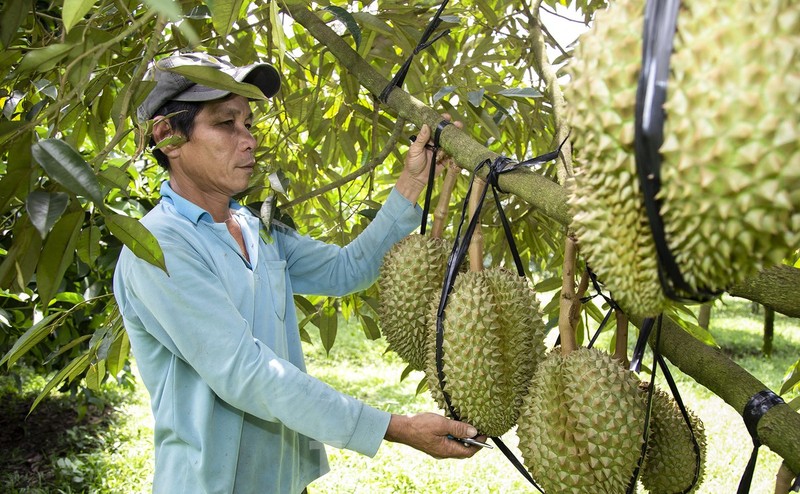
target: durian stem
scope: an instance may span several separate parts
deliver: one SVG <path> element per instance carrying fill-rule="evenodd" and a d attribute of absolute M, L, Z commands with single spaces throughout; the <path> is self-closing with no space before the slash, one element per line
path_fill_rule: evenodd
<path fill-rule="evenodd" d="M 584 297 L 588 288 L 589 280 L 589 272 L 584 269 L 579 285 L 577 289 L 576 296 L 570 309 L 570 325 L 574 333 L 577 329 L 580 319 L 582 304 L 580 300 Z"/>
<path fill-rule="evenodd" d="M 796 476 L 794 474 L 788 467 L 785 462 L 781 464 L 776 476 L 775 494 L 789 494 L 793 482 Z"/>
<path fill-rule="evenodd" d="M 437 239 L 442 238 L 443 233 L 448 216 L 450 199 L 458 177 L 460 173 L 460 168 L 453 162 L 452 158 L 449 157 L 442 188 L 436 208 L 434 212 L 434 220 L 431 232 L 431 237 Z"/>
<path fill-rule="evenodd" d="M 619 309 L 615 309 L 616 325 L 616 336 L 615 351 L 613 357 L 621 362 L 624 368 L 628 368 L 630 364 L 627 353 L 628 337 L 628 317 Z"/>
<path fill-rule="evenodd" d="M 479 272 L 483 270 L 483 237 L 479 220 L 472 235 L 468 252 L 469 252 L 470 271 L 475 272 Z M 471 220 L 480 204 L 483 192 L 487 185 L 486 181 L 476 176 L 474 180 L 473 187 L 469 201 L 469 214 Z"/>
<path fill-rule="evenodd" d="M 562 291 L 560 303 L 559 322 L 559 331 L 561 342 L 562 355 L 566 356 L 577 348 L 575 329 L 572 325 L 571 314 L 575 302 L 580 303 L 575 291 L 575 270 L 577 262 L 577 245 L 575 239 L 566 235 L 562 280 Z"/>

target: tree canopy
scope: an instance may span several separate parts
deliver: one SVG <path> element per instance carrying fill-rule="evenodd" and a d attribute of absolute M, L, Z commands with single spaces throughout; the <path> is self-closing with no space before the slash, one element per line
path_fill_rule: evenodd
<path fill-rule="evenodd" d="M 568 10 L 577 28 L 588 24 L 605 0 L 542 1 L 472 0 L 448 4 L 434 33 L 450 32 L 416 55 L 403 84 L 382 103 L 377 96 L 414 50 L 439 3 L 381 1 L 334 4 L 328 2 L 216 0 L 212 2 L 149 0 L 142 3 L 123 0 L 6 0 L 0 13 L 0 72 L 8 74 L 0 85 L 3 114 L 0 118 L 0 209 L 3 235 L 0 241 L 0 363 L 24 362 L 53 376 L 40 398 L 56 386 L 93 390 L 107 378 L 127 379 L 130 347 L 111 292 L 112 271 L 123 244 L 154 265 L 164 267 L 164 255 L 154 238 L 136 221 L 158 201 L 159 184 L 167 177 L 146 148 L 151 122 L 137 123 L 134 112 L 153 84 L 143 80 L 150 62 L 169 53 L 200 50 L 227 56 L 237 65 L 269 60 L 283 75 L 282 91 L 272 101 L 255 103 L 258 170 L 241 200 L 257 209 L 271 192 L 269 174 L 278 173 L 289 183 L 287 194 L 279 196 L 277 218 L 316 238 L 344 246 L 369 223 L 399 173 L 408 138 L 423 122 L 435 127 L 444 111 L 465 123 L 464 131 L 446 130 L 441 143 L 464 170 L 453 196 L 464 198 L 469 172 L 484 159 L 502 155 L 520 160 L 551 151 L 569 135 L 561 87 L 569 82 L 559 71 L 574 47 L 558 43 L 561 34 L 553 26 Z M 568 140 L 559 159 L 501 178 L 504 210 L 511 220 L 522 259 L 540 293 L 546 293 L 545 310 L 553 327 L 558 319 L 564 244 L 570 217 L 563 183 L 572 167 Z M 745 402 L 765 386 L 708 345 L 711 338 L 678 312 L 664 333 L 663 354 L 741 412 Z M 374 288 L 342 299 L 297 297 L 305 339 L 314 328 L 327 349 L 334 345 L 338 313 L 359 319 L 367 338 L 378 339 Z M 791 259 L 730 290 L 793 317 L 800 316 L 800 297 L 785 286 L 798 286 L 800 271 Z M 775 407 L 758 426 L 762 441 L 785 458 L 794 471 L 800 471 L 800 419 L 789 407 Z M 497 264 L 512 264 L 497 212 L 488 206 L 483 219 L 487 258 Z M 580 334 L 603 315 L 599 306 L 585 303 Z M 800 381 L 799 361 L 780 392 L 790 392 Z M 456 199 L 451 206 L 451 229 L 460 212 Z"/>

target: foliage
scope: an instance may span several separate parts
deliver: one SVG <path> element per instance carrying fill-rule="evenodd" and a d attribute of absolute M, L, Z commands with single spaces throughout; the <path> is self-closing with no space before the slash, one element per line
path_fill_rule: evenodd
<path fill-rule="evenodd" d="M 269 104 L 256 103 L 259 146 L 256 153 L 260 167 L 242 200 L 257 207 L 268 191 L 267 174 L 280 169 L 291 182 L 290 196 L 279 203 L 278 218 L 324 241 L 346 244 L 366 226 L 396 177 L 405 145 L 391 136 L 398 123 L 348 73 L 275 2 L 149 0 L 143 3 L 121 0 L 11 0 L 2 7 L 0 71 L 9 74 L 0 85 L 3 114 L 0 118 L 0 212 L 2 219 L 0 278 L 0 365 L 25 362 L 44 374 L 55 373 L 42 394 L 58 386 L 97 388 L 108 376 L 124 378 L 129 345 L 112 297 L 113 266 L 123 244 L 154 265 L 164 267 L 163 253 L 152 235 L 136 221 L 157 202 L 159 184 L 166 176 L 144 148 L 152 121 L 136 126 L 135 110 L 153 84 L 143 81 L 150 60 L 180 50 L 201 50 L 228 55 L 236 65 L 268 59 L 284 74 L 283 91 Z M 548 150 L 553 144 L 553 115 L 533 66 L 527 31 L 533 14 L 506 0 L 463 2 L 448 7 L 441 28 L 451 32 L 415 58 L 404 88 L 438 109 L 465 121 L 470 134 L 496 151 L 523 158 Z M 353 43 L 362 57 L 389 77 L 415 46 L 436 5 L 423 1 L 410 3 L 389 1 L 347 5 L 316 4 L 309 6 Z M 523 259 L 539 277 L 557 277 L 559 227 L 511 196 L 505 208 L 517 228 Z M 328 351 L 336 338 L 337 311 L 357 317 L 369 338 L 378 338 L 373 290 L 340 300 L 298 297 L 304 339 L 313 325 L 318 328 Z M 511 262 L 496 218 L 487 213 L 487 253 L 496 262 Z M 577 5 L 588 16 L 605 2 L 580 0 Z M 464 196 L 466 178 L 459 183 L 455 197 Z M 553 165 L 538 172 L 555 177 Z M 548 1 L 549 9 L 567 2 Z"/>

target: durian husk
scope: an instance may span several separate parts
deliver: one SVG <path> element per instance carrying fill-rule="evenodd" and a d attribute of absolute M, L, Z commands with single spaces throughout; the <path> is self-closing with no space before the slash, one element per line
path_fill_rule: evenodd
<path fill-rule="evenodd" d="M 563 356 L 559 350 L 552 351 L 538 367 L 530 384 L 529 393 L 525 396 L 519 418 L 517 432 L 519 443 L 526 467 L 547 493 L 581 493 L 585 492 L 619 494 L 625 492 L 637 465 L 642 451 L 646 397 L 638 388 L 639 380 L 609 355 L 598 350 L 581 347 Z"/>
<path fill-rule="evenodd" d="M 382 333 L 387 341 L 389 349 L 395 352 L 414 369 L 421 370 L 425 369 L 426 353 L 426 342 L 430 313 L 430 304 L 439 298 L 443 284 L 449 250 L 447 242 L 442 239 L 413 234 L 394 245 L 387 254 L 382 265 L 378 281 L 380 294 L 378 312 Z"/>
<path fill-rule="evenodd" d="M 675 400 L 663 390 L 656 388 L 653 395 L 647 451 L 640 475 L 641 484 L 653 494 L 670 494 L 686 492 L 694 479 L 697 457 L 688 427 Z M 700 450 L 700 469 L 697 483 L 690 492 L 695 492 L 702 482 L 705 468 L 706 439 L 703 422 L 692 412 L 687 410 L 692 428 Z M 642 389 L 646 393 L 647 385 L 643 384 Z"/>
<path fill-rule="evenodd" d="M 800 56 L 800 4 L 786 0 L 754 2 L 709 2 L 686 0 L 681 3 L 667 89 L 660 199 L 667 243 L 692 290 L 723 290 L 766 266 L 780 263 L 800 242 Z M 572 80 L 565 93 L 570 103 L 569 120 L 572 130 L 576 175 L 570 183 L 569 203 L 573 213 L 573 226 L 588 262 L 626 313 L 654 316 L 662 312 L 667 302 L 659 284 L 655 246 L 643 206 L 634 157 L 634 108 L 641 61 L 644 1 L 619 0 L 597 15 L 591 31 L 582 36 L 567 70 Z"/>
<path fill-rule="evenodd" d="M 410 235 L 393 246 L 385 257 L 378 278 L 379 294 L 378 319 L 389 349 L 395 352 L 415 370 L 424 370 L 426 358 L 426 340 L 430 314 L 429 305 L 440 298 L 450 249 L 447 241 L 441 238 L 446 223 L 451 195 L 461 171 L 450 158 L 445 175 L 440 196 L 434 214 L 434 220 L 430 237 L 417 234 Z"/>
<path fill-rule="evenodd" d="M 478 272 L 470 271 L 457 276 L 443 319 L 443 361 L 444 387 L 459 418 L 473 425 L 483 434 L 490 436 L 500 436 L 514 426 L 529 382 L 544 353 L 545 326 L 535 294 L 527 279 L 502 268 L 493 268 Z M 436 303 L 431 306 L 431 322 L 428 339 L 428 362 L 426 368 L 427 383 L 433 397 L 440 407 L 448 411 L 440 385 L 436 368 Z"/>

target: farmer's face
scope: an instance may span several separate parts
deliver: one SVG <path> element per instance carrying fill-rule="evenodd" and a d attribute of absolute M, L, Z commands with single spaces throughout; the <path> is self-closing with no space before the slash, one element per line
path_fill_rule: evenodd
<path fill-rule="evenodd" d="M 198 195 L 229 198 L 246 189 L 254 168 L 254 153 L 256 141 L 250 131 L 253 117 L 248 100 L 244 96 L 233 95 L 224 99 L 207 103 L 197 115 L 191 138 L 175 149 L 175 156 L 171 156 L 171 180 L 178 183 L 182 195 L 190 199 Z"/>

